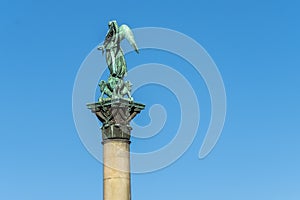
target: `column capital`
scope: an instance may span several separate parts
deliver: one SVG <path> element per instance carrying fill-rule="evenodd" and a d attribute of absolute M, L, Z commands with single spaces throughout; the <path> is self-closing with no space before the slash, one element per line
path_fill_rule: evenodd
<path fill-rule="evenodd" d="M 130 140 L 130 134 L 131 130 L 130 121 L 139 113 L 145 108 L 145 105 L 125 99 L 119 98 L 121 99 L 105 99 L 100 102 L 89 104 L 87 106 L 97 117 L 102 123 L 102 137 L 103 141 L 107 140 L 116 139 L 123 139 Z"/>

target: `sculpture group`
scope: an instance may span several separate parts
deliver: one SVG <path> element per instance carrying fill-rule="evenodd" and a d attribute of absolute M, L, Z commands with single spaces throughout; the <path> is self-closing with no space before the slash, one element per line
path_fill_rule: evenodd
<path fill-rule="evenodd" d="M 126 62 L 124 56 L 124 54 L 120 45 L 122 40 L 127 39 L 136 52 L 139 53 L 138 48 L 134 39 L 134 36 L 131 30 L 128 26 L 124 24 L 119 27 L 116 21 L 110 21 L 108 25 L 109 29 L 107 33 L 103 44 L 98 47 L 98 50 L 101 50 L 103 55 L 105 53 L 106 58 L 106 62 L 109 69 L 110 75 L 107 81 L 101 80 L 99 84 L 101 93 L 99 100 L 99 102 L 103 101 L 105 94 L 108 99 L 114 99 L 127 98 L 131 101 L 133 101 L 131 94 L 131 83 L 128 81 L 124 81 L 124 76 L 126 76 L 127 70 Z"/>

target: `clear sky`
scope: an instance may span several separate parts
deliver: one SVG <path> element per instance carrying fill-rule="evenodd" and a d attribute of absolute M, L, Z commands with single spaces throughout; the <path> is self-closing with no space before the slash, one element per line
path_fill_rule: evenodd
<path fill-rule="evenodd" d="M 102 199 L 102 164 L 90 155 L 81 142 L 74 124 L 72 110 L 72 91 L 77 72 L 81 64 L 90 51 L 103 40 L 107 30 L 107 22 L 112 19 L 117 19 L 120 24 L 125 23 L 134 28 L 151 26 L 170 28 L 190 36 L 204 47 L 216 63 L 224 81 L 227 97 L 227 118 L 221 138 L 212 152 L 204 160 L 199 160 L 198 155 L 210 117 L 210 106 L 209 97 L 203 80 L 188 69 L 181 59 L 165 52 L 141 51 L 140 55 L 128 54 L 128 69 L 132 68 L 137 64 L 156 62 L 166 64 L 184 73 L 193 86 L 197 85 L 197 96 L 201 102 L 201 119 L 200 128 L 193 143 L 183 156 L 170 166 L 156 172 L 132 175 L 132 199 L 141 199 L 145 200 L 162 199 L 252 200 L 256 199 L 285 200 L 300 200 L 300 162 L 299 158 L 300 146 L 300 81 L 299 77 L 300 27 L 299 1 L 294 0 L 260 1 L 256 0 L 248 1 L 229 0 L 225 1 L 160 1 L 156 0 L 150 1 L 72 1 L 2 0 L 0 4 L 0 89 L 1 93 L 0 142 L 0 199 L 6 200 L 87 200 Z M 163 104 L 169 113 L 164 132 L 148 140 L 133 139 L 132 150 L 139 152 L 145 152 L 169 141 L 180 119 L 176 113 L 177 106 L 176 97 L 165 88 L 153 85 L 142 88 L 136 92 L 136 99 L 147 104 L 147 110 L 138 116 L 137 123 L 146 124 L 150 121 L 147 113 L 152 104 Z"/>

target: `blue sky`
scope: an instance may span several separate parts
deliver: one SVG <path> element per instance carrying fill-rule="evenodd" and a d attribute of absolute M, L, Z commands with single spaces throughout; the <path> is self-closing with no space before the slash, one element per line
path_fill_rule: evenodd
<path fill-rule="evenodd" d="M 196 199 L 227 200 L 280 199 L 295 200 L 300 198 L 300 162 L 299 158 L 300 146 L 300 105 L 299 53 L 300 49 L 299 2 L 295 0 L 261 1 L 239 1 L 235 0 L 221 1 L 160 1 L 156 0 L 144 2 L 134 1 L 68 1 L 2 0 L 0 5 L 0 56 L 1 103 L 0 134 L 0 199 L 22 200 L 47 199 L 77 200 L 102 198 L 102 165 L 86 151 L 79 138 L 73 121 L 72 110 L 72 91 L 77 72 L 83 60 L 94 47 L 104 38 L 109 20 L 116 19 L 121 23 L 127 23 L 133 28 L 152 26 L 163 27 L 173 29 L 192 37 L 204 47 L 215 61 L 223 78 L 227 94 L 227 117 L 222 135 L 217 145 L 208 157 L 202 160 L 198 160 L 198 154 L 209 119 L 209 98 L 202 79 L 194 75 L 191 70 L 184 70 L 185 76 L 190 78 L 191 84 L 200 86 L 197 97 L 201 99 L 201 104 L 203 125 L 191 147 L 182 157 L 169 167 L 152 173 L 132 175 L 132 199 Z M 137 91 L 137 99 L 148 105 L 159 103 L 166 106 L 167 111 L 173 112 L 177 106 L 175 97 L 164 88 L 152 86 Z M 163 53 L 158 56 L 152 56 L 160 53 L 144 50 L 140 55 L 128 54 L 128 62 L 134 64 L 157 62 L 167 64 L 180 71 L 180 64 L 186 65 L 178 57 Z M 132 149 L 141 152 L 145 151 L 143 147 L 151 149 L 156 140 L 165 143 L 170 140 L 170 135 L 165 134 L 148 141 L 133 140 Z M 178 116 L 172 113 L 173 118 L 168 120 L 165 132 L 171 132 L 178 124 Z M 149 119 L 146 110 L 137 121 L 145 124 Z M 165 94 L 165 99 L 155 99 L 149 92 Z"/>

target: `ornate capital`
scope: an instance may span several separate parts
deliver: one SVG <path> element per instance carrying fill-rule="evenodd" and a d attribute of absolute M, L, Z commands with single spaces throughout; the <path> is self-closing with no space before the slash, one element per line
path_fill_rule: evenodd
<path fill-rule="evenodd" d="M 103 141 L 110 139 L 123 139 L 130 140 L 130 134 L 131 130 L 130 121 L 139 113 L 145 108 L 145 105 L 131 101 L 127 99 L 123 99 L 106 99 L 100 102 L 87 105 L 90 110 L 95 113 L 97 117 L 102 123 L 102 135 Z"/>

